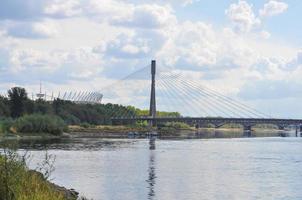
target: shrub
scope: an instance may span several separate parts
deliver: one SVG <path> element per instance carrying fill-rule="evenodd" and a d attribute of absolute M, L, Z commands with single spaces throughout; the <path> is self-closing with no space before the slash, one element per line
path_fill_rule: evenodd
<path fill-rule="evenodd" d="M 4 119 L 0 121 L 0 133 L 6 133 L 11 132 L 11 127 L 13 126 L 14 122 L 11 118 L 6 118 L 8 119 Z"/>
<path fill-rule="evenodd" d="M 83 123 L 81 123 L 80 126 L 84 128 L 90 128 L 91 126 L 89 123 L 85 122 Z"/>
<path fill-rule="evenodd" d="M 177 129 L 188 129 L 191 127 L 187 124 L 182 122 L 168 122 L 164 124 L 164 127 L 169 127 Z"/>
<path fill-rule="evenodd" d="M 64 121 L 59 117 L 58 116 L 50 115 L 32 114 L 34 115 L 26 115 L 17 119 L 14 125 L 17 131 L 17 132 L 24 133 L 49 133 L 55 135 L 61 135 L 66 128 L 66 125 Z"/>

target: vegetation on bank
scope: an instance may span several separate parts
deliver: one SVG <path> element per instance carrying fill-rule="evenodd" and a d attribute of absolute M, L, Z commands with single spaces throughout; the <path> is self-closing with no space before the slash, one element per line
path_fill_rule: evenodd
<path fill-rule="evenodd" d="M 99 125 L 111 125 L 111 118 L 118 116 L 129 117 L 148 116 L 150 111 L 138 109 L 132 106 L 126 106 L 115 104 L 80 104 L 55 98 L 53 101 L 47 101 L 40 99 L 34 101 L 28 98 L 25 88 L 15 87 L 8 91 L 8 97 L 0 96 L 0 133 L 18 132 L 21 133 L 42 133 L 46 132 L 51 134 L 58 135 L 66 128 L 66 125 L 79 125 L 86 128 Z M 178 117 L 181 115 L 176 112 L 164 112 L 158 111 L 157 116 Z M 147 121 L 142 121 L 132 125 L 136 127 L 147 127 Z"/>
<path fill-rule="evenodd" d="M 13 125 L 13 129 L 14 127 L 18 133 L 49 133 L 53 135 L 61 135 L 65 129 L 67 131 L 67 127 L 65 123 L 60 117 L 52 115 L 51 115 L 31 114 L 33 115 L 26 115 L 17 119 Z"/>
<path fill-rule="evenodd" d="M 0 155 L 0 200 L 75 200 L 76 196 L 71 197 L 67 197 L 63 191 L 56 190 L 58 189 L 46 179 L 50 172 L 46 165 L 42 165 L 40 169 L 44 169 L 44 174 L 34 171 L 30 171 L 27 166 L 26 161 L 27 159 L 26 154 L 23 156 L 18 155 L 15 151 L 5 148 Z M 44 164 L 50 162 L 49 160 L 45 160 Z"/>
<path fill-rule="evenodd" d="M 195 131 L 195 127 L 192 127 L 185 123 L 181 122 L 169 122 L 162 124 L 158 124 L 157 127 L 158 125 L 158 130 L 163 133 L 169 133 L 174 132 L 178 130 L 192 130 L 194 129 Z"/>

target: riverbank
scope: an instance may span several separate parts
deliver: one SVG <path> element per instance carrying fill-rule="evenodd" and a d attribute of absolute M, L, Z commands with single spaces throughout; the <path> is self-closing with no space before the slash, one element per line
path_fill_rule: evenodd
<path fill-rule="evenodd" d="M 87 128 L 82 127 L 78 126 L 69 126 L 69 132 L 68 134 L 72 137 L 90 137 L 113 138 L 117 138 L 140 137 L 144 138 L 145 137 L 150 136 L 150 134 L 155 134 L 162 138 L 173 138 L 177 137 L 182 138 L 191 138 L 195 137 L 206 138 L 216 138 L 225 137 L 229 138 L 234 137 L 243 137 L 247 136 L 258 137 L 280 136 L 284 132 L 276 129 L 270 129 L 256 128 L 249 132 L 245 132 L 240 128 L 198 128 L 198 129 L 190 127 L 191 128 L 181 128 L 157 129 L 153 128 L 153 129 L 139 127 L 117 126 L 99 126 Z"/>
<path fill-rule="evenodd" d="M 283 131 L 275 129 L 254 128 L 251 132 L 245 132 L 240 128 L 199 128 L 197 129 L 192 127 L 186 128 L 170 128 L 160 129 L 144 127 L 115 126 L 95 126 L 91 127 L 73 126 L 68 126 L 68 132 L 64 132 L 61 136 L 44 133 L 29 133 L 31 134 L 20 133 L 0 134 L 0 140 L 2 138 L 15 140 L 16 139 L 54 139 L 58 138 L 81 137 L 88 137 L 111 138 L 133 138 L 131 137 L 144 138 L 150 136 L 150 134 L 154 134 L 162 138 L 201 138 L 221 138 L 244 137 L 248 136 L 251 137 L 275 137 L 283 135 L 289 133 L 289 131 Z"/>
<path fill-rule="evenodd" d="M 25 157 L 19 155 L 15 152 L 11 150 L 6 149 L 3 153 L 0 154 L 0 193 L 2 198 L 9 200 L 9 199 L 22 200 L 74 200 L 78 199 L 78 192 L 64 188 L 48 181 L 42 173 L 33 170 L 29 170 L 26 164 Z"/>

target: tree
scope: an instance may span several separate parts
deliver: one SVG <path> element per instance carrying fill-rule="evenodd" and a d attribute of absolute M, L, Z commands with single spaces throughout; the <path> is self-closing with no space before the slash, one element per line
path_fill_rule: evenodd
<path fill-rule="evenodd" d="M 8 99 L 2 96 L 0 96 L 0 118 L 4 117 L 8 117 L 10 116 L 9 103 Z"/>
<path fill-rule="evenodd" d="M 25 110 L 25 102 L 28 100 L 26 90 L 23 88 L 17 87 L 13 87 L 8 91 L 9 103 L 10 103 L 11 117 L 16 118 L 22 116 Z"/>

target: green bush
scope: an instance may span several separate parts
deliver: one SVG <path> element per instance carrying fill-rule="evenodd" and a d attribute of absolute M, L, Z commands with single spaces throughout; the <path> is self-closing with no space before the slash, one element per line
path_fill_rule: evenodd
<path fill-rule="evenodd" d="M 26 115 L 17 119 L 14 125 L 14 126 L 19 133 L 49 133 L 55 135 L 61 135 L 66 128 L 66 125 L 64 121 L 59 117 L 58 116 L 50 115 L 32 114 L 34 115 Z"/>
<path fill-rule="evenodd" d="M 11 118 L 7 118 L 7 119 L 0 120 L 0 133 L 7 133 L 11 132 L 10 129 L 13 125 L 14 123 L 14 122 Z"/>
<path fill-rule="evenodd" d="M 80 126 L 84 128 L 90 128 L 91 126 L 89 123 L 85 122 L 83 123 L 81 123 Z"/>
<path fill-rule="evenodd" d="M 168 127 L 178 129 L 188 129 L 191 127 L 187 124 L 182 122 L 168 122 L 164 124 L 164 127 Z"/>

